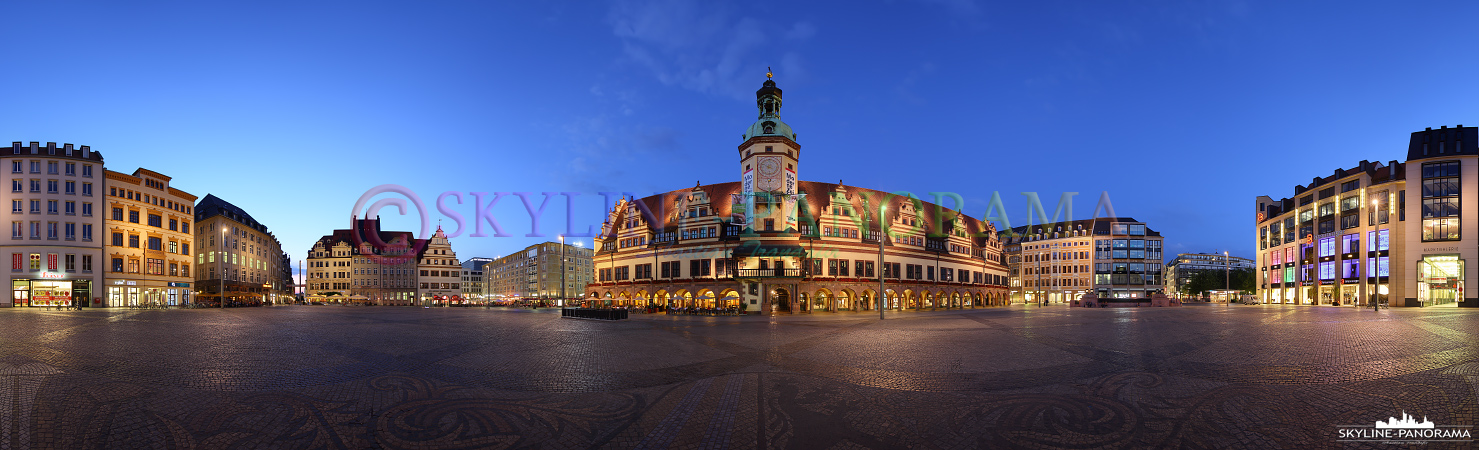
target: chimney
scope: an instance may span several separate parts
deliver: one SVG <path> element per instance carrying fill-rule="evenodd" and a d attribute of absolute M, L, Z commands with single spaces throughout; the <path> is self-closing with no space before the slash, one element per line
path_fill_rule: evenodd
<path fill-rule="evenodd" d="M 1445 129 L 1448 127 L 1445 125 L 1441 126 L 1440 125 L 1440 129 Z"/>

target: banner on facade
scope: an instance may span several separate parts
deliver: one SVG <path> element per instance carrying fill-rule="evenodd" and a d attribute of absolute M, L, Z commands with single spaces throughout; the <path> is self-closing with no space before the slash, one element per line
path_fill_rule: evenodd
<path fill-rule="evenodd" d="M 798 204 L 797 187 L 797 176 L 796 171 L 788 167 L 785 171 L 784 189 L 785 197 L 785 224 L 784 229 L 788 231 L 797 229 L 797 216 L 796 209 Z"/>
<path fill-rule="evenodd" d="M 732 210 L 732 214 L 731 223 L 743 227 L 750 226 L 754 211 L 754 202 L 755 172 L 751 169 L 746 169 L 742 175 L 742 191 Z"/>

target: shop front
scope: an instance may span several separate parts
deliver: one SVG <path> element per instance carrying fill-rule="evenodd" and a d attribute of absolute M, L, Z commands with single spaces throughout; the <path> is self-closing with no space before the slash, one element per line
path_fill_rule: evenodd
<path fill-rule="evenodd" d="M 1336 289 L 1333 280 L 1321 280 L 1321 284 L 1319 288 L 1318 300 L 1318 304 L 1323 305 L 1328 305 L 1337 304 L 1335 300 L 1336 296 Z"/>
<path fill-rule="evenodd" d="M 46 276 L 50 273 L 43 273 L 43 279 L 12 279 L 12 306 L 19 307 L 55 307 L 88 306 L 88 300 L 91 294 L 91 280 L 81 280 L 55 279 Z"/>
<path fill-rule="evenodd" d="M 149 285 L 140 285 L 141 281 L 133 280 L 112 280 L 112 284 L 107 289 L 105 306 L 114 307 L 141 307 L 182 306 L 190 303 L 191 297 L 190 283 L 176 282 L 167 282 L 157 286 Z M 161 284 L 156 282 L 148 282 L 152 284 Z"/>
<path fill-rule="evenodd" d="M 109 287 L 104 305 L 110 307 L 135 307 L 141 304 L 140 292 L 141 288 L 137 286 L 137 282 L 132 280 L 113 280 Z"/>
<path fill-rule="evenodd" d="M 1457 255 L 1425 255 L 1418 263 L 1418 306 L 1455 306 L 1464 299 L 1464 261 Z"/>

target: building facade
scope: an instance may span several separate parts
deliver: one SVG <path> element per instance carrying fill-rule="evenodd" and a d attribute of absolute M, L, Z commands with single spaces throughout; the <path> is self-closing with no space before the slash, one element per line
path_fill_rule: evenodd
<path fill-rule="evenodd" d="M 195 205 L 195 241 L 197 245 L 195 277 L 197 302 L 220 307 L 223 297 L 227 305 L 252 306 L 290 303 L 294 297 L 291 284 L 285 284 L 282 275 L 286 269 L 280 266 L 288 259 L 283 256 L 280 243 L 265 225 L 261 224 L 240 208 L 209 193 Z"/>
<path fill-rule="evenodd" d="M 1241 257 L 1219 254 L 1195 253 L 1181 253 L 1165 264 L 1163 278 L 1170 292 L 1186 294 L 1185 288 L 1192 277 L 1201 272 L 1211 270 L 1221 273 L 1229 270 L 1256 269 L 1256 260 Z"/>
<path fill-rule="evenodd" d="M 907 196 L 831 183 L 799 181 L 800 148 L 792 128 L 781 120 L 782 91 L 768 79 L 756 93 L 758 116 L 745 132 L 736 153 L 739 181 L 697 186 L 638 199 L 622 199 L 611 210 L 596 241 L 594 260 L 595 280 L 584 289 L 588 305 L 674 306 L 742 308 L 749 312 L 774 313 L 873 309 L 881 294 L 888 309 L 966 307 L 1003 303 L 1006 298 L 1006 272 L 994 226 L 963 214 Z"/>
<path fill-rule="evenodd" d="M 425 245 L 425 241 L 414 238 L 410 232 L 381 230 L 379 217 L 371 219 L 351 219 L 352 228 L 334 230 L 331 234 L 321 237 L 312 247 L 305 262 L 305 301 L 338 304 L 363 304 L 387 306 L 413 306 L 417 304 L 417 254 Z"/>
<path fill-rule="evenodd" d="M 545 242 L 530 246 L 506 256 L 494 260 L 483 267 L 492 298 L 507 300 L 541 301 L 554 306 L 565 306 L 567 299 L 574 300 L 582 297 L 593 276 L 593 250 L 582 246 L 552 242 Z M 564 289 L 562 294 L 561 285 L 562 258 L 564 258 Z"/>
<path fill-rule="evenodd" d="M 459 304 L 463 301 L 461 294 L 461 265 L 443 230 L 439 225 L 418 257 L 418 287 L 416 293 L 419 303 L 423 306 L 431 306 Z"/>
<path fill-rule="evenodd" d="M 170 185 L 171 177 L 141 168 L 129 174 L 105 169 L 107 196 L 105 204 L 107 215 L 104 220 L 103 232 L 106 237 L 103 246 L 104 259 L 108 264 L 104 280 L 103 305 L 113 307 L 136 306 L 177 306 L 191 304 L 194 278 L 192 274 L 194 235 L 191 230 L 194 219 L 194 207 L 197 197 Z"/>
<path fill-rule="evenodd" d="M 462 262 L 461 275 L 461 281 L 462 298 L 477 304 L 482 304 L 486 299 L 487 284 L 484 275 L 483 266 L 493 261 L 493 258 L 479 257 L 474 257 Z"/>
<path fill-rule="evenodd" d="M 1012 301 L 1030 303 L 1055 303 L 1072 302 L 1088 292 L 1095 292 L 1099 298 L 1147 298 L 1157 293 L 1164 293 L 1164 282 L 1161 275 L 1164 244 L 1162 235 L 1135 219 L 1126 218 L 1102 218 L 1017 227 L 1000 234 L 1010 275 L 1009 286 Z"/>
<path fill-rule="evenodd" d="M 13 142 L 11 147 L 0 152 L 0 170 L 1 182 L 10 186 L 7 198 L 12 206 L 8 216 L 12 234 L 2 247 L 12 258 L 11 281 L 12 295 L 0 299 L 0 307 L 89 306 L 102 306 L 101 289 L 103 284 L 102 237 L 97 235 L 103 228 L 101 189 L 105 185 L 103 156 L 86 146 L 63 145 Z"/>
<path fill-rule="evenodd" d="M 1310 184 L 1295 186 L 1293 196 L 1276 200 L 1265 195 L 1256 198 L 1257 227 L 1255 231 L 1260 299 L 1265 302 L 1307 305 L 1369 305 L 1374 300 L 1392 306 L 1452 306 L 1479 307 L 1470 284 L 1475 283 L 1476 269 L 1466 263 L 1479 255 L 1479 206 L 1472 201 L 1479 193 L 1479 131 L 1461 126 L 1412 132 L 1405 161 L 1377 162 L 1361 161 L 1356 167 L 1336 170 L 1330 176 L 1314 178 Z M 1418 180 L 1409 202 L 1406 182 Z"/>

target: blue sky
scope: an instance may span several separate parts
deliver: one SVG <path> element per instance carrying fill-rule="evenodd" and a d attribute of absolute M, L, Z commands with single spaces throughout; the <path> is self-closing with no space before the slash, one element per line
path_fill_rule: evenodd
<path fill-rule="evenodd" d="M 656 192 L 739 179 L 735 149 L 755 114 L 753 94 L 771 66 L 787 101 L 782 112 L 804 149 L 800 178 L 891 190 L 959 192 L 970 215 L 981 217 L 993 191 L 1002 195 L 1014 226 L 1027 222 L 1023 191 L 1040 192 L 1050 213 L 1061 192 L 1078 192 L 1074 217 L 1088 218 L 1100 192 L 1108 191 L 1118 214 L 1143 220 L 1166 236 L 1170 252 L 1222 251 L 1252 256 L 1255 195 L 1290 196 L 1294 186 L 1363 160 L 1403 159 L 1408 134 L 1426 127 L 1479 123 L 1467 103 L 1475 99 L 1473 3 L 1289 2 L 1001 2 L 895 0 L 804 3 L 678 1 L 274 4 L 266 2 L 96 3 L 10 2 L 0 6 L 0 54 L 8 67 L 0 73 L 7 108 L 0 108 L 0 141 L 70 142 L 103 151 L 110 169 L 127 172 L 142 166 L 174 177 L 174 186 L 202 197 L 209 192 L 241 206 L 271 228 L 297 260 L 317 237 L 346 225 L 354 202 L 371 187 L 389 183 L 411 188 L 450 232 L 456 225 L 434 210 L 439 193 L 461 191 L 465 203 L 452 206 L 467 219 L 474 214 L 470 192 L 536 192 L 579 192 L 571 219 L 579 231 L 602 220 L 601 191 Z M 545 238 L 525 237 L 531 223 L 518 198 L 504 198 L 492 211 L 510 237 L 453 238 L 459 257 L 498 256 L 559 234 L 566 223 L 563 198 L 555 197 L 540 221 Z M 417 229 L 414 217 L 386 216 L 392 228 Z"/>

